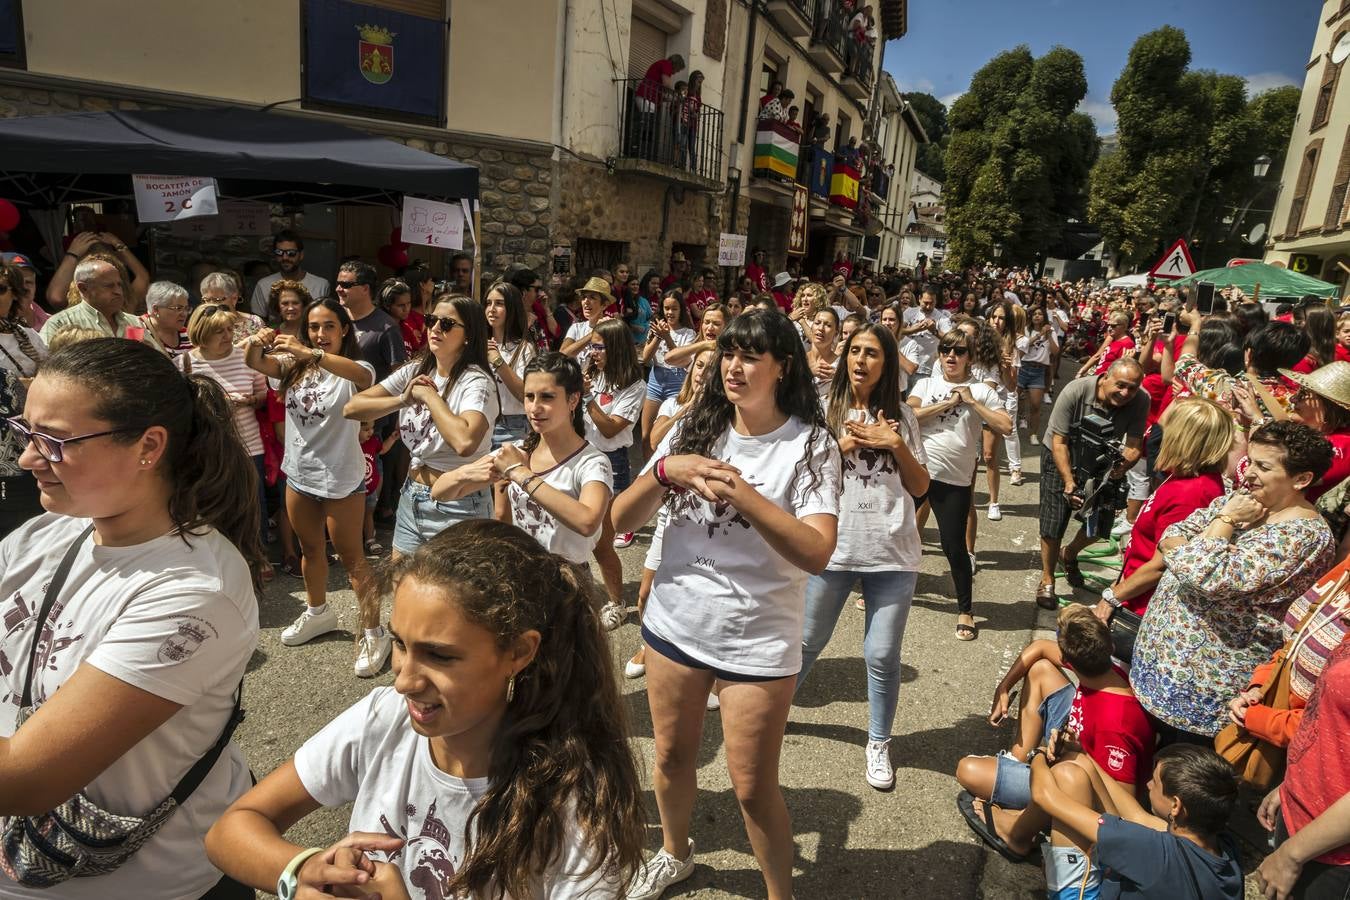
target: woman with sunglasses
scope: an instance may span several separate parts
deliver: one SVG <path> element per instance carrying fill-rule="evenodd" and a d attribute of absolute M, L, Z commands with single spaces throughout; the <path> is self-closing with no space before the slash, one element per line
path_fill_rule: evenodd
<path fill-rule="evenodd" d="M 39 487 L 44 514 L 30 520 L 0 543 L 0 589 L 8 628 L 0 634 L 0 654 L 11 662 L 0 676 L 0 688 L 12 699 L 0 708 L 0 817 L 26 817 L 28 833 L 55 837 L 56 819 L 71 821 L 70 800 L 80 793 L 106 815 L 144 816 L 168 798 L 186 772 L 205 759 L 208 773 L 152 837 L 109 874 L 76 878 L 46 890 L 22 886 L 8 835 L 0 891 L 5 897 L 113 898 L 242 900 L 253 894 L 212 867 L 202 846 L 207 828 L 250 786 L 248 765 L 231 739 L 238 687 L 257 643 L 259 620 L 249 565 L 260 562 L 254 468 L 232 427 L 229 402 L 214 382 L 182 374 L 150 345 L 101 337 L 73 345 L 47 359 L 29 387 L 22 418 L 10 418 L 7 430 L 23 449 L 19 462 Z M 75 875 L 57 859 L 57 871 Z"/>
<path fill-rule="evenodd" d="M 966 542 L 966 524 L 972 496 L 972 486 L 981 448 L 981 425 L 986 425 L 1000 436 L 1012 432 L 1012 420 L 1000 407 L 995 389 L 971 376 L 971 338 L 958 327 L 941 338 L 938 348 L 938 364 L 932 375 L 918 380 L 907 401 L 919 419 L 931 480 L 926 501 L 937 520 L 941 545 L 950 567 L 958 608 L 957 638 L 965 642 L 977 638 L 973 612 L 973 566 Z"/>
<path fill-rule="evenodd" d="M 401 491 L 393 537 L 393 553 L 405 556 L 455 522 L 492 516 L 492 502 L 487 491 L 475 491 L 451 501 L 437 501 L 431 494 L 439 476 L 488 454 L 492 442 L 492 424 L 500 413 L 497 386 L 489 371 L 487 355 L 488 325 L 481 305 L 468 296 L 448 294 L 437 297 L 427 318 L 429 343 L 423 355 L 348 401 L 342 413 L 349 420 L 373 420 L 397 412 L 401 439 L 411 454 L 410 469 Z"/>
<path fill-rule="evenodd" d="M 330 297 L 312 302 L 302 316 L 306 328 L 298 339 L 266 329 L 244 341 L 247 364 L 269 377 L 269 386 L 284 400 L 286 441 L 282 469 L 286 477 L 285 505 L 303 556 L 302 571 L 306 592 L 306 609 L 281 635 L 282 645 L 297 646 L 339 628 L 337 612 L 327 604 L 328 558 L 325 549 L 325 530 L 332 541 L 356 595 L 363 630 L 354 667 L 357 677 L 375 676 L 389 652 L 389 638 L 381 626 L 379 597 L 362 546 L 366 490 L 365 459 L 359 443 L 359 423 L 344 420 L 340 412 L 351 397 L 374 382 L 374 367 L 360 358 L 354 327 L 345 306 Z"/>
<path fill-rule="evenodd" d="M 23 288 L 22 273 L 18 267 L 0 264 L 0 419 L 21 414 L 28 384 L 37 371 L 39 363 L 48 356 L 46 345 L 37 333 L 22 322 L 19 297 Z M 0 539 L 25 521 L 41 512 L 38 487 L 32 476 L 20 468 L 19 458 L 23 448 L 17 435 L 7 428 L 0 432 Z"/>
<path fill-rule="evenodd" d="M 689 326 L 688 312 L 679 289 L 671 289 L 662 300 L 661 315 L 653 319 L 640 354 L 640 363 L 651 367 L 647 383 L 646 398 L 641 412 L 643 448 L 644 455 L 650 455 L 655 442 L 652 436 L 654 422 L 663 403 L 677 395 L 686 380 L 685 368 L 669 362 L 668 354 L 676 348 L 694 342 L 696 334 Z"/>

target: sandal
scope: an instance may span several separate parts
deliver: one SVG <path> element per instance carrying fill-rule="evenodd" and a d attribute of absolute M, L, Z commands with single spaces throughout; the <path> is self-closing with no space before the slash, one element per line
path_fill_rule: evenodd
<path fill-rule="evenodd" d="M 364 548 L 367 555 L 374 556 L 381 556 L 384 552 L 384 548 L 378 541 L 373 538 L 364 542 Z"/>
<path fill-rule="evenodd" d="M 983 818 L 974 809 L 974 796 L 963 790 L 957 796 L 958 809 L 972 831 L 989 846 L 1010 862 L 1017 864 L 1033 862 L 1033 854 L 1022 855 L 1015 852 L 1008 845 L 997 833 L 993 820 L 992 805 L 985 800 L 983 804 Z"/>
<path fill-rule="evenodd" d="M 1035 595 L 1035 604 L 1042 609 L 1053 611 L 1058 610 L 1059 606 L 1058 599 L 1055 593 L 1055 585 L 1053 583 L 1039 585 Z"/>
<path fill-rule="evenodd" d="M 1086 581 L 1077 560 L 1069 560 L 1061 557 L 1060 562 L 1065 574 L 1066 581 L 1072 586 L 1076 588 L 1087 588 Z"/>
<path fill-rule="evenodd" d="M 302 577 L 302 573 L 300 561 L 297 557 L 288 557 L 281 563 L 281 570 L 286 574 L 292 577 L 298 578 Z"/>
<path fill-rule="evenodd" d="M 957 623 L 955 631 L 958 640 L 969 642 L 975 640 L 978 635 L 977 627 L 973 624 L 961 623 Z"/>
<path fill-rule="evenodd" d="M 1020 486 L 1025 483 L 1025 479 L 1022 474 L 1021 470 L 1015 470 L 1011 473 L 1010 480 L 1010 485 L 1015 486 Z"/>

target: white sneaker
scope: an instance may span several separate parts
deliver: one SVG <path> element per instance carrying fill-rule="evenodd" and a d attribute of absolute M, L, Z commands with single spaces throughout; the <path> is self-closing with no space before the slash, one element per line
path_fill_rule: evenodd
<path fill-rule="evenodd" d="M 709 693 L 706 705 L 707 710 L 712 711 L 720 710 L 720 699 L 717 693 L 715 691 Z"/>
<path fill-rule="evenodd" d="M 971 552 L 967 555 L 969 555 L 972 575 L 976 572 L 977 568 L 977 558 L 975 552 Z"/>
<path fill-rule="evenodd" d="M 645 663 L 637 662 L 635 656 L 626 661 L 624 672 L 626 678 L 631 679 L 642 678 L 645 674 Z"/>
<path fill-rule="evenodd" d="M 339 626 L 337 614 L 330 604 L 322 613 L 312 614 L 307 609 L 288 627 L 283 631 L 280 639 L 282 644 L 288 646 L 297 646 L 302 645 L 315 638 L 332 631 L 337 630 Z"/>
<path fill-rule="evenodd" d="M 1030 441 L 1031 445 L 1036 446 L 1040 445 L 1040 440 L 1037 434 L 1033 432 L 1030 436 Z"/>
<path fill-rule="evenodd" d="M 624 608 L 613 601 L 609 601 L 604 604 L 601 609 L 599 614 L 601 623 L 606 631 L 612 631 L 619 627 L 623 620 L 624 616 Z"/>
<path fill-rule="evenodd" d="M 370 637 L 363 634 L 359 642 L 359 648 L 354 667 L 355 674 L 359 677 L 367 678 L 377 675 L 390 655 L 392 642 L 389 632 L 385 629 L 379 637 Z"/>
<path fill-rule="evenodd" d="M 1113 526 L 1111 530 L 1112 536 L 1118 538 L 1128 534 L 1132 531 L 1133 525 L 1130 521 L 1122 516 Z"/>
<path fill-rule="evenodd" d="M 655 900 L 661 896 L 666 889 L 687 879 L 692 875 L 695 867 L 693 856 L 695 843 L 690 838 L 688 854 L 684 860 L 678 860 L 663 848 L 640 867 L 626 894 L 627 900 Z"/>
<path fill-rule="evenodd" d="M 988 519 L 991 521 L 1000 521 L 1002 518 L 1000 507 L 998 503 L 990 503 L 988 510 Z"/>
<path fill-rule="evenodd" d="M 895 783 L 895 775 L 889 754 L 889 739 L 882 741 L 875 741 L 869 740 L 866 747 L 866 779 L 871 786 L 879 790 L 889 790 L 893 788 Z"/>
<path fill-rule="evenodd" d="M 621 549 L 629 547 L 634 542 L 634 532 L 627 532 L 615 536 L 612 544 L 614 548 Z"/>

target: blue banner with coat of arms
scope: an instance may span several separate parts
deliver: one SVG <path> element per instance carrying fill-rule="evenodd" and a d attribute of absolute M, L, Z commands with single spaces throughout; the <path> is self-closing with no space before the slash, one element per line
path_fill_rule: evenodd
<path fill-rule="evenodd" d="M 425 117 L 439 123 L 445 116 L 444 87 L 445 22 L 343 0 L 306 0 L 306 49 L 305 72 L 306 100 Z"/>

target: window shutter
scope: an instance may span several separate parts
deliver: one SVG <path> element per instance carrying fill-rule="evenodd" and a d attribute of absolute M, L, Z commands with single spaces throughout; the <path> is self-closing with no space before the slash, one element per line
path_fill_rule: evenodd
<path fill-rule="evenodd" d="M 422 17 L 440 20 L 445 20 L 445 0 L 361 0 L 368 5 Z"/>
<path fill-rule="evenodd" d="M 628 68 L 630 78 L 642 78 L 652 63 L 667 56 L 666 43 L 668 37 L 662 29 L 644 19 L 634 15 L 631 29 Z"/>

